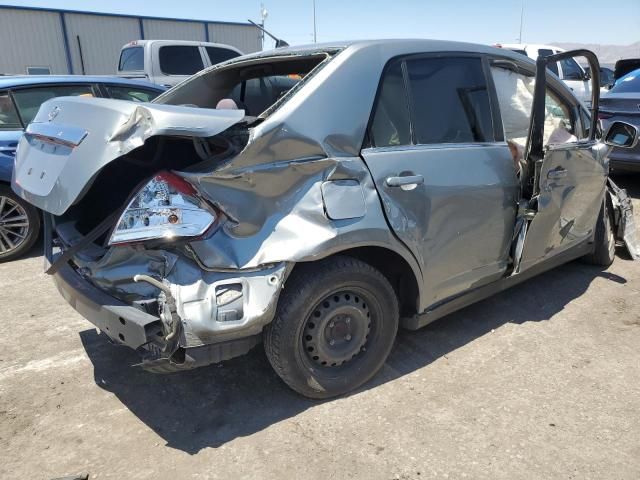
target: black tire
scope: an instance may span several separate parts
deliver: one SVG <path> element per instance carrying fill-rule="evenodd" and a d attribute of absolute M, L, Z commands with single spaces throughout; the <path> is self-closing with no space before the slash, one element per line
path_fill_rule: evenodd
<path fill-rule="evenodd" d="M 373 377 L 383 365 L 392 347 L 398 329 L 399 315 L 398 301 L 393 288 L 380 272 L 368 264 L 351 257 L 339 256 L 309 264 L 299 264 L 288 280 L 279 300 L 276 316 L 264 333 L 264 345 L 267 356 L 274 369 L 289 387 L 307 397 L 321 399 L 337 396 L 355 389 Z"/>
<path fill-rule="evenodd" d="M 39 235 L 41 222 L 40 221 L 40 214 L 37 209 L 17 196 L 8 185 L 0 184 L 0 220 L 0 263 L 16 259 L 30 250 Z M 22 219 L 26 216 L 26 221 Z"/>
<path fill-rule="evenodd" d="M 615 258 L 615 237 L 613 229 L 613 222 L 611 217 L 608 203 L 605 198 L 596 223 L 594 241 L 594 251 L 590 254 L 582 258 L 587 263 L 595 265 L 607 267 L 611 265 Z"/>

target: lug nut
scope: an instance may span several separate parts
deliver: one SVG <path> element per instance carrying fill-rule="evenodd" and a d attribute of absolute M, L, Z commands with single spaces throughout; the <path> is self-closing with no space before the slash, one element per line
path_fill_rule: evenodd
<path fill-rule="evenodd" d="M 345 321 L 348 325 L 350 323 L 351 319 L 350 317 L 346 317 Z"/>
<path fill-rule="evenodd" d="M 347 334 L 345 338 L 347 341 L 350 341 L 352 337 L 351 336 L 350 334 Z"/>
<path fill-rule="evenodd" d="M 332 320 L 329 324 L 329 327 L 332 328 L 336 325 L 335 324 Z"/>
<path fill-rule="evenodd" d="M 331 339 L 333 340 L 330 340 L 329 344 L 333 346 L 335 344 L 335 340 Z"/>

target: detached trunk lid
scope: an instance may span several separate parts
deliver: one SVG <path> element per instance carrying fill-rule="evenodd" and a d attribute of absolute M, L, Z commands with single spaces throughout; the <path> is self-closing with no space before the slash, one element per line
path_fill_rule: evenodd
<path fill-rule="evenodd" d="M 72 97 L 60 97 L 44 103 L 31 124 L 27 127 L 19 145 L 12 184 L 15 191 L 23 198 L 38 207 L 55 215 L 61 215 L 77 200 L 98 172 L 110 162 L 143 145 L 148 138 L 159 135 L 190 137 L 210 137 L 222 132 L 244 119 L 244 110 L 216 110 L 193 107 L 132 102 L 108 99 Z"/>

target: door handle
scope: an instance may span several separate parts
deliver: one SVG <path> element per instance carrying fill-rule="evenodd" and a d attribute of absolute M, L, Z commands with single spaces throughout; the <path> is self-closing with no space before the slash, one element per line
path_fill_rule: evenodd
<path fill-rule="evenodd" d="M 563 178 L 567 176 L 567 170 L 561 167 L 557 167 L 556 169 L 552 170 L 547 173 L 547 178 L 550 179 L 556 179 Z"/>
<path fill-rule="evenodd" d="M 391 187 L 414 186 L 420 185 L 424 183 L 424 177 L 421 175 L 411 175 L 409 176 L 398 176 L 388 177 L 385 182 L 387 186 Z"/>

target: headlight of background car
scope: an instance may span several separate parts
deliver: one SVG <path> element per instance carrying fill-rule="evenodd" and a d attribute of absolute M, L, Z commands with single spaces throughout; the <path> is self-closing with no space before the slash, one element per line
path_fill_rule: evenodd
<path fill-rule="evenodd" d="M 133 198 L 120 218 L 117 225 L 110 238 L 109 244 L 114 245 L 154 239 L 171 239 L 181 237 L 195 237 L 203 235 L 216 220 L 216 215 L 212 208 L 200 199 L 193 186 L 180 177 L 169 172 L 161 172 L 145 185 Z"/>

